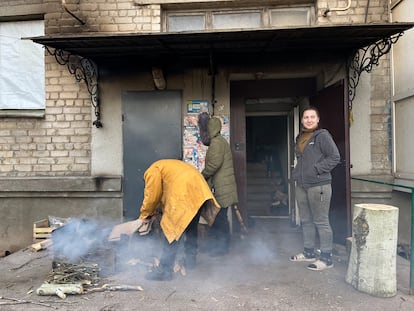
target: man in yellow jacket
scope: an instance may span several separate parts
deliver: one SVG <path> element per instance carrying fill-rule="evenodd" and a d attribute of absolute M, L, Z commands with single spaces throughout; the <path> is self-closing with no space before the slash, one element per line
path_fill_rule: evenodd
<path fill-rule="evenodd" d="M 162 210 L 162 214 L 160 225 L 165 238 L 159 267 L 146 274 L 146 279 L 153 280 L 172 280 L 173 267 L 178 248 L 178 242 L 184 232 L 187 235 L 184 243 L 185 255 L 185 264 L 187 268 L 194 268 L 197 250 L 197 231 L 200 214 L 211 226 L 220 208 L 203 176 L 199 172 L 196 168 L 180 160 L 170 159 L 163 159 L 155 162 L 148 168 L 144 174 L 144 179 L 145 185 L 143 202 L 140 211 L 139 219 L 145 221 L 149 221 L 150 217 L 156 213 L 159 206 Z"/>

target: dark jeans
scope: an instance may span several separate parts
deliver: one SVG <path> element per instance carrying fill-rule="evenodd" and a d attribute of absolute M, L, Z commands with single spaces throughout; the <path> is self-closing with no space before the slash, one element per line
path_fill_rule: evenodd
<path fill-rule="evenodd" d="M 227 253 L 229 249 L 230 239 L 230 230 L 228 218 L 227 216 L 228 208 L 220 208 L 220 210 L 216 217 L 216 218 L 211 228 L 210 226 L 208 239 L 209 239 L 209 252 Z"/>
<path fill-rule="evenodd" d="M 197 254 L 197 250 L 198 246 L 197 242 L 198 236 L 198 226 L 201 208 L 196 215 L 190 223 L 184 232 L 185 237 L 184 244 L 184 251 L 186 257 L 190 256 L 195 257 Z M 163 242 L 163 247 L 162 254 L 160 260 L 160 264 L 161 268 L 166 270 L 172 271 L 175 261 L 177 253 L 179 246 L 179 241 L 174 241 L 170 244 L 164 235 Z"/>

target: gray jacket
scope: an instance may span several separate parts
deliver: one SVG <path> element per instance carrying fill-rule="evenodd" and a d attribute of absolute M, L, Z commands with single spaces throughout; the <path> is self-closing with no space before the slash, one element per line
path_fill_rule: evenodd
<path fill-rule="evenodd" d="M 297 163 L 292 173 L 292 179 L 297 182 L 298 185 L 306 189 L 312 187 L 331 183 L 332 177 L 331 172 L 337 165 L 340 161 L 340 155 L 337 147 L 329 132 L 325 129 L 317 129 L 309 140 L 302 153 L 298 149 L 297 144 L 300 134 L 296 139 L 295 152 L 297 160 Z"/>

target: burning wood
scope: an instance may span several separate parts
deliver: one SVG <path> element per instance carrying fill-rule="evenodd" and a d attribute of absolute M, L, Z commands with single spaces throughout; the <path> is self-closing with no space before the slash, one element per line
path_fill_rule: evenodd
<path fill-rule="evenodd" d="M 64 300 L 67 294 L 82 294 L 95 292 L 112 291 L 129 291 L 131 290 L 140 291 L 144 289 L 140 286 L 132 285 L 110 284 L 105 284 L 98 288 L 99 278 L 98 276 L 99 272 L 99 268 L 97 264 L 91 263 L 71 264 L 73 263 L 56 263 L 55 261 L 53 270 L 49 275 L 48 280 L 35 292 L 39 295 L 56 295 Z"/>
<path fill-rule="evenodd" d="M 107 284 L 100 287 L 100 276 L 110 275 L 115 271 L 116 255 L 123 241 L 114 242 L 107 240 L 110 228 L 103 228 L 91 220 L 83 219 L 79 220 L 73 219 L 52 232 L 52 238 L 50 242 L 53 243 L 52 253 L 53 257 L 52 271 L 48 276 L 45 282 L 37 291 L 37 295 L 56 295 L 65 300 L 67 294 L 83 294 L 87 292 L 125 290 L 142 290 L 141 286 L 127 285 L 113 285 Z M 36 251 L 48 246 L 47 240 L 32 245 L 32 249 Z"/>
<path fill-rule="evenodd" d="M 62 284 L 68 284 L 79 283 L 84 285 L 91 286 L 98 284 L 100 279 L 98 275 L 99 275 L 99 268 L 98 264 L 94 263 L 86 263 L 86 262 L 78 264 L 66 263 L 61 262 L 59 263 L 54 262 L 53 271 L 49 275 L 47 282 L 49 283 Z"/>

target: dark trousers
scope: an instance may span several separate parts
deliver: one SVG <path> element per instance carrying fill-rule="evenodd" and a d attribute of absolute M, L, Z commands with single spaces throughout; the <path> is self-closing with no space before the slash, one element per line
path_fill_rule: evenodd
<path fill-rule="evenodd" d="M 186 257 L 193 256 L 195 257 L 197 253 L 198 243 L 197 245 L 198 235 L 198 226 L 201 210 L 199 210 L 184 232 L 185 237 L 184 244 L 184 252 Z M 172 271 L 176 257 L 179 246 L 179 241 L 174 241 L 170 244 L 164 235 L 163 240 L 163 245 L 162 254 L 160 260 L 160 265 L 162 269 L 168 270 Z"/>
<path fill-rule="evenodd" d="M 230 241 L 230 228 L 228 219 L 227 215 L 228 209 L 227 207 L 223 208 L 220 208 L 220 210 L 216 217 L 215 221 L 209 230 L 209 246 L 210 252 L 227 253 L 229 249 Z"/>

